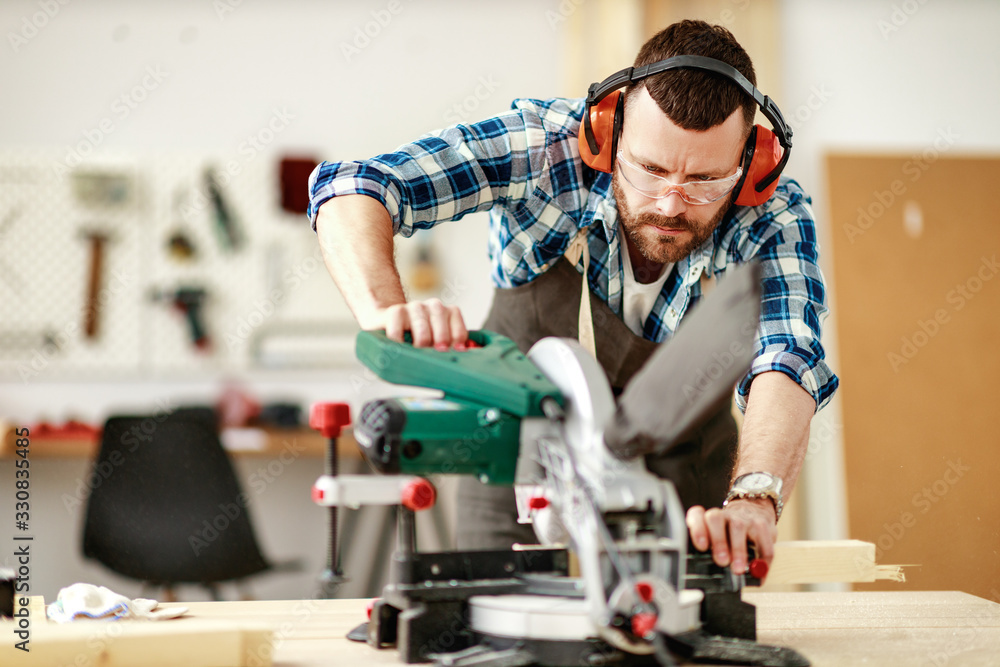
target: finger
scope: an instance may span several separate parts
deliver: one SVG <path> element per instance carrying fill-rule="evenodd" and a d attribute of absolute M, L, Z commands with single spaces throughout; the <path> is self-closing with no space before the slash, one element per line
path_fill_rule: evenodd
<path fill-rule="evenodd" d="M 463 350 L 466 348 L 466 342 L 468 339 L 468 331 L 459 307 L 451 307 L 449 310 L 449 325 L 451 333 L 452 342 L 456 349 Z"/>
<path fill-rule="evenodd" d="M 776 538 L 776 528 L 773 523 L 763 518 L 757 518 L 751 526 L 748 537 L 754 543 L 756 550 L 756 557 L 765 560 L 769 565 L 772 561 L 774 556 L 774 545 Z"/>
<path fill-rule="evenodd" d="M 707 528 L 712 547 L 713 560 L 721 567 L 729 566 L 730 560 L 730 556 L 726 526 L 726 518 L 723 512 L 720 508 L 713 508 L 706 511 L 705 516 L 705 524 Z"/>
<path fill-rule="evenodd" d="M 445 351 L 451 348 L 452 342 L 450 319 L 448 310 L 440 300 L 436 299 L 431 299 L 426 302 L 426 310 L 428 313 L 432 339 L 431 343 L 438 351 Z"/>
<path fill-rule="evenodd" d="M 741 574 L 745 573 L 748 567 L 748 555 L 747 542 L 748 524 L 742 517 L 730 515 L 727 521 L 731 553 L 732 569 L 736 574 Z"/>
<path fill-rule="evenodd" d="M 709 535 L 705 523 L 705 509 L 701 506 L 693 506 L 687 511 L 686 518 L 686 522 L 691 538 L 693 545 L 700 551 L 706 551 L 710 545 Z"/>
<path fill-rule="evenodd" d="M 430 347 L 433 343 L 433 334 L 428 312 L 424 304 L 420 302 L 411 302 L 407 307 L 409 318 L 409 322 L 413 345 L 416 347 Z"/>
<path fill-rule="evenodd" d="M 403 335 L 405 331 L 409 329 L 409 319 L 407 311 L 404 305 L 397 305 L 386 308 L 385 315 L 385 326 L 386 336 L 391 340 L 398 342 L 403 342 Z"/>

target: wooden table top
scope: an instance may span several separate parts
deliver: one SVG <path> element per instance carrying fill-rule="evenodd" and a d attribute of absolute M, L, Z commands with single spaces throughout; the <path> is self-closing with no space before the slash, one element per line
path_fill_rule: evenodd
<path fill-rule="evenodd" d="M 968 594 L 957 592 L 898 592 L 786 593 L 745 591 L 745 599 L 758 607 L 758 639 L 766 643 L 790 646 L 802 652 L 816 667 L 865 665 L 913 667 L 919 665 L 1000 665 L 1000 605 Z M 287 601 L 178 603 L 190 608 L 189 621 L 200 618 L 268 625 L 273 628 L 273 664 L 280 667 L 316 667 L 334 665 L 399 665 L 395 650 L 374 650 L 365 644 L 346 641 L 345 634 L 365 619 L 366 600 L 295 600 Z"/>

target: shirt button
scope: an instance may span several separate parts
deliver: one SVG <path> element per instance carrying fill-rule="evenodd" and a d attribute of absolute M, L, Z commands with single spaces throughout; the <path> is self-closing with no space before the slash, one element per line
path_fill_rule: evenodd
<path fill-rule="evenodd" d="M 676 310 L 672 307 L 668 307 L 668 312 L 671 317 L 672 318 L 676 318 L 678 314 Z"/>

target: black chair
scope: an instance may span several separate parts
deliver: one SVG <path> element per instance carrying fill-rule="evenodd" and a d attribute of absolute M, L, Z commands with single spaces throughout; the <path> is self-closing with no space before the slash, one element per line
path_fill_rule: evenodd
<path fill-rule="evenodd" d="M 93 469 L 83 537 L 83 556 L 96 560 L 117 573 L 166 590 L 166 598 L 172 598 L 175 584 L 188 583 L 204 585 L 215 599 L 219 599 L 217 582 L 240 580 L 273 568 L 260 551 L 249 519 L 246 501 L 228 456 L 220 442 L 211 413 L 184 410 L 165 415 L 113 417 L 106 421 L 99 455 Z"/>

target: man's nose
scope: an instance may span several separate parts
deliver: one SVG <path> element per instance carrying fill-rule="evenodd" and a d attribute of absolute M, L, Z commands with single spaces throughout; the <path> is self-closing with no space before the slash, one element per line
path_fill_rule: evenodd
<path fill-rule="evenodd" d="M 678 217 L 687 211 L 688 205 L 681 196 L 680 192 L 676 189 L 672 189 L 667 196 L 657 200 L 656 207 L 657 211 L 664 216 L 673 217 Z"/>

